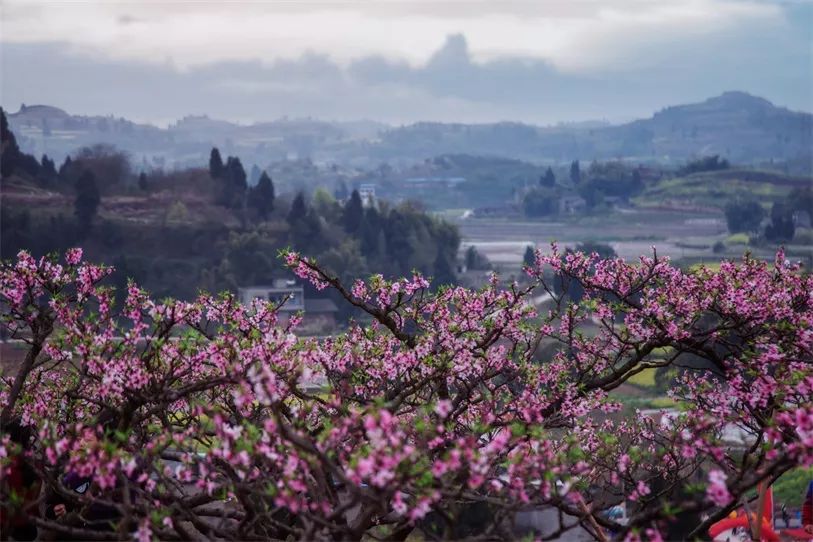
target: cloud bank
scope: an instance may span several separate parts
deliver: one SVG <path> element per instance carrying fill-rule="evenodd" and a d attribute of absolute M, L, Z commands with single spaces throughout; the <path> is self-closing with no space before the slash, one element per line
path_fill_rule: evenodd
<path fill-rule="evenodd" d="M 478 122 L 512 120 L 538 123 L 605 118 L 614 121 L 647 115 L 665 105 L 700 100 L 728 89 L 746 90 L 795 109 L 813 110 L 812 40 L 813 8 L 807 4 L 723 0 L 583 2 L 392 2 L 349 4 L 241 3 L 66 3 L 10 0 L 4 4 L 2 35 L 2 103 L 14 110 L 19 103 L 50 103 L 78 113 L 111 113 L 149 121 L 165 121 L 186 114 L 204 114 L 242 121 L 266 120 L 286 116 L 310 116 L 339 120 L 369 118 L 395 123 L 423 120 Z"/>

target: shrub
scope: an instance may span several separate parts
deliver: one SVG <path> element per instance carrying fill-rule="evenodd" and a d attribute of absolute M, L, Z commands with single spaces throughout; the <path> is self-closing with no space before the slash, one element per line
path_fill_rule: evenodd
<path fill-rule="evenodd" d="M 748 245 L 749 241 L 749 236 L 744 233 L 737 233 L 728 236 L 725 240 L 725 243 L 729 245 Z"/>

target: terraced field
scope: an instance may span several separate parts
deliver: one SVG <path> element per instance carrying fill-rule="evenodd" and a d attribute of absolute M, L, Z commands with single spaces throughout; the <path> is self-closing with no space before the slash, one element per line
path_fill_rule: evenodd
<path fill-rule="evenodd" d="M 526 245 L 545 247 L 555 240 L 562 246 L 573 246 L 584 241 L 594 241 L 608 244 L 622 257 L 632 259 L 651 252 L 651 247 L 655 245 L 660 255 L 668 255 L 675 259 L 690 258 L 700 261 L 718 261 L 720 256 L 712 253 L 711 248 L 716 241 L 725 238 L 727 234 L 724 217 L 720 211 L 706 212 L 685 212 L 642 209 L 627 209 L 607 216 L 575 218 L 561 221 L 513 221 L 501 219 L 489 219 L 459 218 L 454 221 L 460 229 L 464 250 L 469 246 L 473 245 L 499 268 L 514 269 L 520 264 Z"/>
<path fill-rule="evenodd" d="M 812 178 L 786 175 L 780 173 L 751 170 L 730 169 L 719 171 L 698 173 L 684 177 L 666 180 L 647 187 L 643 193 L 633 200 L 638 207 L 655 208 L 716 209 L 723 208 L 728 201 L 745 195 L 757 198 L 767 209 L 775 202 L 785 199 L 792 189 L 811 186 L 813 182 Z"/>

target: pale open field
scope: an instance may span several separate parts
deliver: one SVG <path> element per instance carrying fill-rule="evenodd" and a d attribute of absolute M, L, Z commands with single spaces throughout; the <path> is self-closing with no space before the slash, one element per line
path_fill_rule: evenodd
<path fill-rule="evenodd" d="M 554 239 L 563 247 L 572 247 L 581 242 L 593 241 L 611 245 L 618 255 L 626 259 L 635 259 L 642 254 L 651 254 L 651 247 L 656 246 L 659 255 L 668 255 L 674 260 L 686 260 L 694 262 L 714 262 L 727 257 L 740 257 L 747 248 L 742 245 L 730 245 L 723 254 L 714 254 L 711 249 L 715 242 L 725 240 L 728 235 L 724 216 L 718 212 L 645 210 L 626 209 L 609 215 L 575 218 L 552 221 L 535 221 L 499 219 L 457 218 L 453 221 L 459 226 L 462 238 L 462 251 L 473 245 L 499 269 L 514 269 L 520 265 L 526 246 L 530 245 L 546 249 Z M 765 247 L 754 251 L 755 255 L 769 258 L 777 247 Z"/>

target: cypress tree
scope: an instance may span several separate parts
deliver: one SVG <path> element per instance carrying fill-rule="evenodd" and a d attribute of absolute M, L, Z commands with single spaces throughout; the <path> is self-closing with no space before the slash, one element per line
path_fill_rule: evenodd
<path fill-rule="evenodd" d="M 91 228 L 99 206 L 101 198 L 94 174 L 89 171 L 85 171 L 78 179 L 76 185 L 76 196 L 74 202 L 74 212 L 82 235 L 86 235 Z"/>
<path fill-rule="evenodd" d="M 47 154 L 43 154 L 41 161 L 40 173 L 39 176 L 40 180 L 46 184 L 49 184 L 55 180 L 57 176 L 57 173 L 54 161 L 47 156 Z"/>
<path fill-rule="evenodd" d="M 795 225 L 793 219 L 793 213 L 790 207 L 780 202 L 775 202 L 772 207 L 771 212 L 771 223 L 766 226 L 765 231 L 765 238 L 770 241 L 775 242 L 788 242 L 792 240 L 795 234 Z"/>
<path fill-rule="evenodd" d="M 570 171 L 570 177 L 571 181 L 574 185 L 578 185 L 581 181 L 581 174 L 579 162 L 578 160 L 574 160 L 571 164 Z"/>
<path fill-rule="evenodd" d="M 293 201 L 286 219 L 288 223 L 292 226 L 299 220 L 305 217 L 307 213 L 307 208 L 304 199 L 304 195 L 302 191 L 298 192 Z"/>
<path fill-rule="evenodd" d="M 448 259 L 444 256 L 443 251 L 438 250 L 437 256 L 434 263 L 434 275 L 433 286 L 437 288 L 444 285 L 452 285 L 456 283 L 456 278 L 454 270 Z"/>
<path fill-rule="evenodd" d="M 539 184 L 545 187 L 554 187 L 556 183 L 556 179 L 551 167 L 548 167 L 543 177 L 540 177 Z"/>
<path fill-rule="evenodd" d="M 257 185 L 251 190 L 249 203 L 257 212 L 261 219 L 266 220 L 273 209 L 275 194 L 273 182 L 264 170 L 260 176 Z"/>
<path fill-rule="evenodd" d="M 34 156 L 24 153 L 20 150 L 14 134 L 9 128 L 6 116 L 4 110 L 0 107 L 0 149 L 2 149 L 0 156 L 0 177 L 6 177 L 14 173 L 18 174 L 23 173 L 32 176 L 37 176 L 40 172 L 40 164 Z"/>
<path fill-rule="evenodd" d="M 227 161 L 220 178 L 222 182 L 221 187 L 219 202 L 223 206 L 237 209 L 242 207 L 247 188 L 246 173 L 238 157 L 228 157 Z"/>
<path fill-rule="evenodd" d="M 59 169 L 58 172 L 59 177 L 65 180 L 71 168 L 72 164 L 72 160 L 70 156 L 66 156 L 66 157 Z"/>
<path fill-rule="evenodd" d="M 363 204 L 362 203 L 359 192 L 357 190 L 353 190 L 350 198 L 345 206 L 343 214 L 343 221 L 346 233 L 353 234 L 357 233 L 361 225 L 364 214 Z"/>
<path fill-rule="evenodd" d="M 533 266 L 535 262 L 535 254 L 534 250 L 532 246 L 528 245 L 525 250 L 523 258 L 523 264 L 526 266 Z"/>
<path fill-rule="evenodd" d="M 11 174 L 16 165 L 17 156 L 20 152 L 14 135 L 9 128 L 6 116 L 4 110 L 0 107 L 0 148 L 2 148 L 2 156 L 0 156 L 0 176 L 5 177 Z"/>
<path fill-rule="evenodd" d="M 54 161 L 49 158 L 46 153 L 44 154 L 41 161 L 42 169 L 45 174 L 50 177 L 55 177 L 57 173 L 56 170 Z"/>
<path fill-rule="evenodd" d="M 212 178 L 219 178 L 223 175 L 224 171 L 224 165 L 219 150 L 215 147 L 213 147 L 210 154 L 209 165 L 209 173 Z"/>
<path fill-rule="evenodd" d="M 359 228 L 358 238 L 360 236 L 361 248 L 362 253 L 367 259 L 385 255 L 379 252 L 379 233 L 381 233 L 381 219 L 379 213 L 374 207 L 370 207 L 365 212 Z"/>

